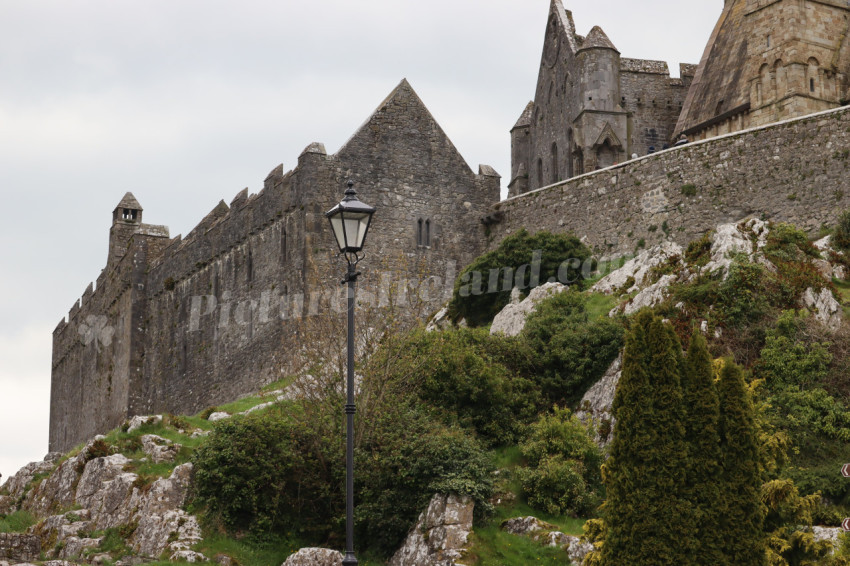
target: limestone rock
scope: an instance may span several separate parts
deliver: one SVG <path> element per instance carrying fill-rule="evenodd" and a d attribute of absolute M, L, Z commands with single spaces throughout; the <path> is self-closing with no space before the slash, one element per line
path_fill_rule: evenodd
<path fill-rule="evenodd" d="M 35 475 L 47 473 L 53 469 L 54 465 L 52 461 L 42 461 L 29 463 L 12 476 L 7 479 L 2 488 L 8 490 L 9 496 L 13 499 L 18 499 L 24 492 L 28 484 L 34 479 Z"/>
<path fill-rule="evenodd" d="M 843 317 L 843 312 L 840 304 L 835 298 L 832 293 L 828 288 L 823 288 L 818 294 L 812 288 L 808 288 L 804 293 L 802 297 L 802 302 L 804 306 L 810 309 L 814 312 L 815 319 L 828 328 L 834 331 L 839 329 L 841 325 Z"/>
<path fill-rule="evenodd" d="M 46 516 L 58 509 L 68 508 L 75 504 L 75 487 L 86 464 L 90 460 L 89 453 L 95 443 L 105 437 L 96 436 L 75 456 L 70 458 L 58 466 L 51 475 L 39 484 L 36 488 L 29 492 L 22 506 L 25 509 L 38 516 Z"/>
<path fill-rule="evenodd" d="M 732 262 L 731 255 L 738 253 L 742 253 L 752 257 L 754 250 L 754 245 L 746 233 L 742 232 L 736 224 L 725 224 L 717 227 L 711 238 L 710 262 L 703 268 L 703 273 L 712 273 L 722 269 L 724 279 L 728 276 L 728 272 Z M 751 221 L 744 225 L 748 227 L 754 226 L 760 234 L 764 234 L 766 244 L 766 227 L 762 221 Z"/>
<path fill-rule="evenodd" d="M 451 325 L 451 322 L 448 316 L 448 304 L 439 310 L 431 319 L 426 326 L 426 331 L 429 332 L 443 330 Z"/>
<path fill-rule="evenodd" d="M 633 278 L 634 282 L 629 289 L 633 289 L 642 287 L 653 268 L 671 261 L 677 257 L 681 257 L 683 253 L 683 248 L 674 242 L 665 242 L 641 252 L 634 258 L 625 263 L 622 267 L 605 276 L 592 287 L 591 291 L 611 294 L 620 290 L 630 291 L 624 288 L 627 282 Z"/>
<path fill-rule="evenodd" d="M 567 286 L 555 282 L 542 285 L 532 289 L 527 297 L 519 302 L 519 291 L 516 287 L 512 292 L 511 302 L 502 309 L 494 318 L 490 331 L 491 335 L 499 333 L 509 336 L 517 336 L 524 328 L 528 315 L 535 310 L 537 304 L 544 299 L 568 290 Z"/>
<path fill-rule="evenodd" d="M 612 414 L 611 410 L 618 382 L 622 374 L 622 354 L 611 365 L 601 379 L 586 392 L 579 404 L 579 409 L 575 415 L 586 424 L 590 422 L 594 423 L 596 430 L 596 443 L 603 448 L 610 442 L 615 420 Z M 602 428 L 602 423 L 609 423 Z M 606 430 L 608 434 L 603 434 Z"/>
<path fill-rule="evenodd" d="M 156 435 L 149 434 L 141 437 L 144 452 L 150 457 L 154 463 L 170 462 L 174 461 L 182 445 L 176 444 L 169 440 Z"/>
<path fill-rule="evenodd" d="M 474 502 L 467 496 L 436 494 L 432 499 L 426 511 L 421 514 L 416 524 L 409 534 L 404 544 L 395 554 L 389 562 L 389 566 L 453 566 L 463 556 L 472 527 Z"/>
<path fill-rule="evenodd" d="M 126 432 L 132 432 L 138 429 L 142 426 L 148 424 L 157 424 L 162 422 L 162 415 L 151 415 L 147 416 L 133 416 L 127 423 L 128 427 Z"/>
<path fill-rule="evenodd" d="M 816 542 L 827 540 L 831 542 L 833 546 L 833 549 L 837 549 L 841 545 L 840 538 L 841 534 L 844 532 L 842 528 L 838 527 L 826 527 L 812 526 L 814 538 Z"/>
<path fill-rule="evenodd" d="M 642 290 L 622 307 L 623 314 L 630 315 L 646 307 L 653 307 L 664 301 L 667 297 L 669 288 L 672 283 L 676 281 L 676 276 L 671 274 L 663 276 L 656 282 Z M 616 314 L 621 307 L 619 306 L 613 309 L 610 315 Z"/>
<path fill-rule="evenodd" d="M 203 554 L 190 550 L 181 550 L 174 553 L 170 556 L 170 560 L 180 562 L 198 563 L 207 562 L 207 558 Z"/>
<path fill-rule="evenodd" d="M 540 520 L 532 516 L 518 517 L 506 520 L 501 525 L 501 529 L 511 534 L 518 535 L 529 535 L 541 531 L 556 531 L 558 527 Z"/>
<path fill-rule="evenodd" d="M 287 558 L 282 566 L 340 566 L 344 557 L 343 554 L 337 551 L 323 548 L 303 548 L 298 551 Z"/>
<path fill-rule="evenodd" d="M 268 402 L 266 403 L 262 403 L 248 409 L 238 414 L 247 415 L 256 411 L 259 411 L 273 406 L 276 402 Z"/>
<path fill-rule="evenodd" d="M 210 414 L 207 421 L 215 422 L 226 419 L 231 417 L 230 413 L 224 412 L 215 412 Z"/>
<path fill-rule="evenodd" d="M 568 537 L 569 541 L 569 545 L 567 551 L 571 564 L 579 565 L 583 563 L 584 559 L 595 547 L 590 543 L 581 541 L 579 537 Z"/>
<path fill-rule="evenodd" d="M 63 559 L 67 559 L 82 556 L 84 550 L 91 548 L 97 548 L 100 544 L 103 538 L 98 538 L 94 539 L 90 538 L 79 538 L 75 536 L 71 536 L 64 540 L 64 544 L 58 558 Z"/>

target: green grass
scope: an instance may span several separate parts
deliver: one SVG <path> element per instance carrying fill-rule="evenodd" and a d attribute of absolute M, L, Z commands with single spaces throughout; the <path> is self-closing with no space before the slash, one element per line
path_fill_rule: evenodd
<path fill-rule="evenodd" d="M 608 313 L 619 303 L 618 298 L 612 295 L 608 295 L 601 293 L 592 292 L 587 294 L 588 299 L 586 303 L 586 307 L 590 321 L 598 318 L 607 317 Z"/>
<path fill-rule="evenodd" d="M 526 537 L 510 534 L 501 530 L 498 525 L 491 525 L 486 527 L 476 528 L 470 538 L 472 542 L 471 548 L 468 555 L 469 561 L 477 566 L 526 566 L 530 564 L 557 564 L 561 566 L 570 564 L 567 553 L 562 549 L 546 547 Z"/>
<path fill-rule="evenodd" d="M 26 511 L 17 511 L 5 517 L 0 516 L 0 533 L 23 533 L 31 526 L 37 523 L 37 519 L 33 515 Z"/>
<path fill-rule="evenodd" d="M 839 294 L 839 299 L 842 305 L 845 315 L 850 316 L 850 282 L 833 278 L 833 283 Z"/>

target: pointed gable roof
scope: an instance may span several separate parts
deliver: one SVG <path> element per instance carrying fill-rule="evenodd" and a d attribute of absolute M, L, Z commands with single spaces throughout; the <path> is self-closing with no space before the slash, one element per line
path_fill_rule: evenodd
<path fill-rule="evenodd" d="M 474 173 L 407 80 L 403 78 L 372 114 L 338 151 L 335 155 L 338 158 L 370 159 L 384 161 L 392 153 L 392 158 L 400 158 L 405 147 L 408 151 L 420 151 L 425 150 L 442 152 L 443 158 L 448 158 L 463 166 L 470 174 Z M 386 152 L 389 147 L 393 148 L 392 152 Z"/>
<path fill-rule="evenodd" d="M 519 119 L 513 127 L 512 130 L 517 128 L 526 127 L 530 126 L 532 118 L 532 114 L 534 106 L 534 102 L 530 101 L 525 108 Z"/>
<path fill-rule="evenodd" d="M 580 49 L 602 48 L 607 49 L 617 50 L 600 26 L 594 26 L 584 41 Z"/>
<path fill-rule="evenodd" d="M 116 207 L 116 209 L 123 209 L 144 210 L 140 204 L 131 192 L 127 192 L 121 200 Z"/>

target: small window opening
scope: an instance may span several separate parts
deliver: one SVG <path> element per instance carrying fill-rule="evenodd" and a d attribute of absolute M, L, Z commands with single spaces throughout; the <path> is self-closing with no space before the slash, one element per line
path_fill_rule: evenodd
<path fill-rule="evenodd" d="M 810 78 L 809 84 L 810 90 L 810 92 L 814 92 L 815 90 L 815 83 L 814 78 Z"/>
<path fill-rule="evenodd" d="M 430 220 L 425 220 L 425 232 L 424 243 L 425 247 L 431 247 L 431 225 Z"/>
<path fill-rule="evenodd" d="M 424 244 L 423 221 L 420 217 L 417 222 L 417 246 L 421 248 Z"/>
<path fill-rule="evenodd" d="M 128 209 L 124 208 L 122 216 L 124 220 L 136 220 L 137 218 L 137 210 L 132 209 Z"/>
<path fill-rule="evenodd" d="M 767 38 L 767 47 L 770 48 L 771 46 L 771 37 L 768 33 Z"/>
<path fill-rule="evenodd" d="M 542 187 L 543 185 L 543 163 L 541 158 L 538 159 L 537 167 L 538 187 Z"/>

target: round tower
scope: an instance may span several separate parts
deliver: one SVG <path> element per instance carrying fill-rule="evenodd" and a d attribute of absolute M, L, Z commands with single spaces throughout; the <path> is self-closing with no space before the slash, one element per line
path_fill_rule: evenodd
<path fill-rule="evenodd" d="M 582 106 L 585 110 L 608 111 L 614 111 L 619 108 L 620 92 L 620 54 L 600 27 L 596 26 L 590 32 L 579 49 L 577 55 L 579 62 L 582 98 Z"/>

